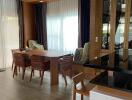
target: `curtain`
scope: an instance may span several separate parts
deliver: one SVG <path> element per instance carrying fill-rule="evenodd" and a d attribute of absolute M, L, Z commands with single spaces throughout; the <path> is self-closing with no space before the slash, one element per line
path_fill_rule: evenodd
<path fill-rule="evenodd" d="M 79 35 L 78 39 L 79 37 L 78 41 L 79 45 L 78 43 L 79 47 L 83 47 L 85 43 L 89 41 L 90 33 L 89 34 L 90 30 L 90 0 L 79 0 L 79 4 L 78 2 L 79 6 L 79 16 L 78 14 L 79 18 Z"/>
<path fill-rule="evenodd" d="M 81 34 L 81 1 L 83 0 L 78 0 L 78 47 L 82 47 Z"/>
<path fill-rule="evenodd" d="M 49 2 L 47 5 L 47 35 L 48 45 L 48 49 L 53 50 L 63 51 L 74 52 L 75 50 L 78 46 L 78 0 L 58 0 L 60 1 Z"/>
<path fill-rule="evenodd" d="M 0 0 L 0 68 L 10 67 L 11 65 L 12 58 L 11 53 L 11 49 L 16 48 L 20 47 L 19 46 L 19 39 L 18 24 L 18 20 L 16 8 L 16 1 L 14 0 Z"/>
<path fill-rule="evenodd" d="M 16 0 L 16 4 L 18 17 L 19 33 L 19 47 L 20 49 L 24 48 L 24 24 L 23 11 L 23 4 L 21 0 Z"/>
<path fill-rule="evenodd" d="M 35 4 L 34 6 L 35 16 L 35 29 L 36 33 L 35 31 L 36 35 L 36 39 L 38 43 L 43 45 L 45 50 L 46 48 L 47 50 L 47 34 L 46 19 L 46 12 L 47 8 L 46 10 L 47 6 L 47 3 L 43 3 L 41 4 L 40 2 L 39 4 Z"/>

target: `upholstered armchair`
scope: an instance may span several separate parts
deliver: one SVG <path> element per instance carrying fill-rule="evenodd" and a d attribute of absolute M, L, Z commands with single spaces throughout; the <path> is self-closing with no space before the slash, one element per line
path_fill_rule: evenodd
<path fill-rule="evenodd" d="M 39 49 L 44 50 L 44 49 L 43 45 L 39 44 L 34 40 L 29 40 L 28 43 L 29 48 L 34 49 Z"/>

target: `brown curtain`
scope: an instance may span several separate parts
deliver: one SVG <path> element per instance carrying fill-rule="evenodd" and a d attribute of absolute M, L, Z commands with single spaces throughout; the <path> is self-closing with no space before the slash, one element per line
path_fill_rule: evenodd
<path fill-rule="evenodd" d="M 38 4 L 34 4 L 35 18 L 35 28 L 36 38 L 37 42 L 43 45 L 45 50 L 46 48 L 47 50 L 47 34 L 46 19 L 46 15 L 47 7 L 47 3 L 41 3 L 43 4 L 40 3 Z"/>
<path fill-rule="evenodd" d="M 19 27 L 19 48 L 22 49 L 24 48 L 24 23 L 23 19 L 24 21 L 23 14 L 23 4 L 21 0 L 16 0 L 17 8 L 18 19 Z"/>
<path fill-rule="evenodd" d="M 89 34 L 90 30 L 90 0 L 79 0 L 78 2 L 79 6 L 78 4 L 79 10 L 78 9 L 79 13 L 78 17 L 79 16 L 78 18 L 80 20 L 78 21 L 79 23 L 79 37 L 78 41 L 79 39 L 78 44 L 79 47 L 83 47 L 85 43 L 89 41 L 90 33 Z"/>

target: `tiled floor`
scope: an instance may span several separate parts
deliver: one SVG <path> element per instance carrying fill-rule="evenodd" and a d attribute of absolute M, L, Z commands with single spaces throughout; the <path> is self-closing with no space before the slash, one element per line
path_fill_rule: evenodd
<path fill-rule="evenodd" d="M 72 83 L 71 79 L 68 79 L 68 86 L 66 87 L 63 79 L 60 74 L 59 80 L 60 78 L 59 85 L 57 86 L 50 86 L 50 74 L 49 72 L 45 72 L 44 81 L 43 79 L 43 84 L 41 87 L 39 84 L 40 81 L 38 72 L 35 72 L 35 76 L 33 78 L 31 83 L 29 82 L 30 72 L 31 71 L 26 71 L 26 74 L 24 82 L 21 78 L 21 73 L 13 79 L 12 75 L 13 71 L 10 69 L 5 70 L 7 71 L 1 72 L 0 73 L 0 100 L 72 100 L 72 91 L 71 93 L 72 87 Z M 77 95 L 77 100 L 80 100 L 80 95 Z M 84 100 L 88 100 L 88 97 L 84 97 Z"/>

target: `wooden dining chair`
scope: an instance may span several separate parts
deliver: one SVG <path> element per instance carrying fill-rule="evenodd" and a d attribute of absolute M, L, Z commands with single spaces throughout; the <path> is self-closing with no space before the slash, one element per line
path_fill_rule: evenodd
<path fill-rule="evenodd" d="M 74 86 L 73 89 L 73 100 L 76 100 L 76 93 L 81 94 L 81 100 L 83 100 L 83 95 L 88 96 L 89 95 L 89 91 L 94 88 L 95 85 L 89 83 L 89 82 L 86 84 L 84 84 L 85 74 L 82 72 L 73 77 Z M 79 83 L 80 83 L 80 84 L 79 85 Z"/>
<path fill-rule="evenodd" d="M 13 49 L 11 50 L 12 56 L 12 70 L 13 70 L 15 66 L 14 57 L 14 53 L 18 50 L 20 49 Z"/>
<path fill-rule="evenodd" d="M 73 64 L 73 55 L 65 55 L 67 56 L 63 56 L 63 57 L 59 59 L 59 70 L 63 77 L 65 81 L 65 85 L 67 86 L 67 80 L 66 76 L 68 76 L 72 77 L 74 73 L 72 66 Z"/>
<path fill-rule="evenodd" d="M 23 71 L 22 76 L 22 80 L 24 80 L 25 72 L 26 68 L 30 66 L 31 64 L 30 65 L 30 60 L 27 54 L 19 53 L 15 53 L 13 54 L 15 66 L 13 74 L 13 79 L 15 74 L 17 75 L 17 68 L 20 68 L 21 67 Z"/>
<path fill-rule="evenodd" d="M 44 72 L 50 69 L 50 62 L 48 59 L 47 62 L 43 56 L 42 56 L 35 55 L 31 56 L 31 70 L 30 81 L 31 83 L 32 77 L 34 70 L 39 70 L 40 72 L 41 82 L 40 80 L 40 85 L 42 85 L 43 81 Z"/>

